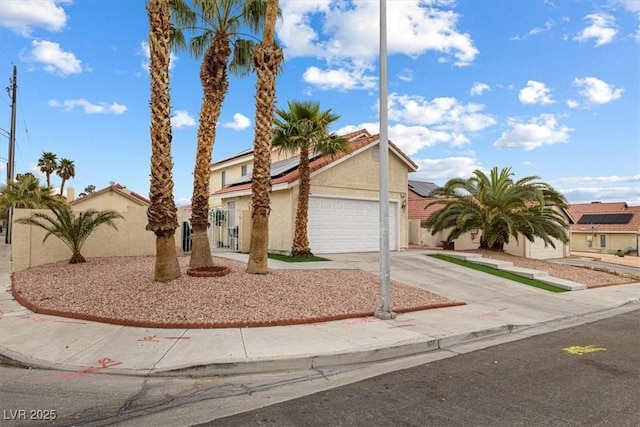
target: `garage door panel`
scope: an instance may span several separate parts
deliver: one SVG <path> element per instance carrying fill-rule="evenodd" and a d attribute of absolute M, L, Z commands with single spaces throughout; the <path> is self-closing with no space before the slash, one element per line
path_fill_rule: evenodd
<path fill-rule="evenodd" d="M 316 253 L 379 251 L 379 203 L 374 201 L 317 197 L 311 197 L 309 201 L 309 214 L 308 233 L 311 250 Z M 397 203 L 392 202 L 389 209 L 390 217 L 389 233 L 391 250 L 398 250 L 397 232 L 398 228 L 397 211 Z"/>

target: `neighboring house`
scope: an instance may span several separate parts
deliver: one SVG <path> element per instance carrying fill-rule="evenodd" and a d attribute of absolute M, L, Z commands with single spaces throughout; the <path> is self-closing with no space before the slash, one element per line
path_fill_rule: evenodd
<path fill-rule="evenodd" d="M 130 207 L 147 207 L 151 204 L 148 199 L 136 193 L 117 183 L 113 183 L 107 187 L 74 199 L 69 202 L 72 207 L 82 209 L 92 209 L 101 210 L 110 209 L 118 211 L 125 211 Z"/>
<path fill-rule="evenodd" d="M 324 156 L 312 156 L 310 164 L 311 176 L 311 193 L 309 201 L 308 232 L 311 251 L 317 253 L 360 252 L 379 251 L 379 135 L 370 135 L 365 129 L 342 136 L 350 141 L 351 152 L 347 154 L 341 153 L 334 157 Z M 269 250 L 286 253 L 291 250 L 294 232 L 299 180 L 298 170 L 299 156 L 276 160 L 272 165 L 272 185 L 269 239 Z M 252 158 L 250 153 L 244 153 L 214 164 L 212 170 L 212 183 L 218 181 L 226 170 L 229 178 L 234 177 L 240 167 L 247 166 L 247 174 L 227 182 L 225 186 L 214 192 L 211 198 L 219 199 L 222 207 L 229 213 L 229 217 L 236 215 L 235 226 L 232 231 L 238 239 L 238 250 L 245 252 L 249 250 L 251 194 L 251 176 L 249 172 Z M 389 221 L 390 249 L 394 251 L 408 247 L 408 221 L 406 205 L 408 178 L 408 173 L 416 171 L 418 166 L 389 140 Z M 282 154 L 275 151 L 273 160 Z"/>
<path fill-rule="evenodd" d="M 124 218 L 115 220 L 117 231 L 110 227 L 101 227 L 94 231 L 83 246 L 82 253 L 87 259 L 118 256 L 150 256 L 156 253 L 156 238 L 153 232 L 146 230 L 149 200 L 119 184 L 112 184 L 105 188 L 72 200 L 69 204 L 75 213 L 91 209 L 100 211 L 109 209 L 119 212 Z M 70 253 L 64 243 L 52 235 L 43 243 L 46 232 L 41 228 L 14 222 L 12 245 L 12 271 L 18 271 L 44 264 L 69 259 Z M 14 215 L 14 221 L 20 218 L 31 216 L 36 210 L 16 209 Z M 181 227 L 176 230 L 176 247 L 180 248 Z M 73 190 L 66 193 L 71 199 Z M 45 209 L 41 211 L 51 215 Z"/>
<path fill-rule="evenodd" d="M 431 231 L 426 225 L 426 220 L 433 214 L 444 207 L 441 205 L 426 206 L 436 199 L 428 196 L 431 191 L 438 186 L 432 183 L 417 181 L 409 181 L 409 200 L 410 244 L 420 246 L 436 248 L 442 248 L 450 232 L 449 229 L 438 232 L 432 236 Z M 527 258 L 540 259 L 562 258 L 570 256 L 570 244 L 564 244 L 558 240 L 554 241 L 555 247 L 550 246 L 545 247 L 544 242 L 536 238 L 532 243 L 521 234 L 517 240 L 512 237 L 509 243 L 504 245 L 504 251 L 510 254 Z M 453 241 L 449 249 L 462 250 L 469 250 L 478 249 L 481 230 L 473 231 L 460 236 Z M 566 210 L 561 210 L 565 217 L 568 225 L 572 223 L 571 217 Z"/>
<path fill-rule="evenodd" d="M 592 203 L 570 204 L 569 211 L 575 222 L 571 227 L 572 241 L 572 250 L 582 252 L 609 253 L 616 253 L 620 251 L 627 254 L 631 253 L 637 256 L 640 243 L 640 206 L 629 206 L 624 202 L 590 202 Z"/>

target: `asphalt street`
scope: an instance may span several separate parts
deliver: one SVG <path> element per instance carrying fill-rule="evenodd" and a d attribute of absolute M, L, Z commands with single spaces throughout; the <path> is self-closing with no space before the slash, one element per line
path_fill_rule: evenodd
<path fill-rule="evenodd" d="M 201 426 L 488 426 L 636 426 L 640 416 L 640 312 L 636 310 L 613 318 L 490 348 L 379 376 L 356 383 L 207 423 Z"/>

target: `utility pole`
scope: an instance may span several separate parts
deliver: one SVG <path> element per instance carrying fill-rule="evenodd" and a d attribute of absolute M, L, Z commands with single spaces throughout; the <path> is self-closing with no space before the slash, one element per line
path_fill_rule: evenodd
<path fill-rule="evenodd" d="M 9 87 L 7 87 L 7 92 L 10 93 L 12 99 L 11 118 L 11 125 L 8 152 L 7 175 L 7 185 L 14 180 L 15 174 L 15 139 L 16 117 L 17 91 L 17 68 L 14 64 L 13 71 L 13 76 L 10 82 L 11 83 Z M 11 244 L 12 221 L 13 213 L 13 206 L 9 206 L 7 214 L 7 222 L 5 243 Z"/>
<path fill-rule="evenodd" d="M 379 195 L 380 211 L 379 215 L 380 243 L 380 304 L 373 316 L 386 320 L 395 318 L 395 314 L 391 310 L 390 273 L 390 262 L 389 222 L 388 157 L 388 106 L 387 57 L 386 0 L 380 0 L 380 53 L 379 57 L 380 73 L 380 97 L 379 101 L 380 133 L 379 149 L 380 157 L 380 173 Z"/>

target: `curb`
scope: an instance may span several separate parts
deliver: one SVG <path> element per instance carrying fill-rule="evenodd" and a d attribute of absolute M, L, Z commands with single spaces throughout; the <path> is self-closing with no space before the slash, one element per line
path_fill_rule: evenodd
<path fill-rule="evenodd" d="M 224 362 L 171 368 L 162 370 L 152 369 L 137 370 L 110 368 L 108 374 L 117 375 L 152 377 L 188 377 L 192 378 L 262 373 L 297 370 L 309 370 L 334 366 L 379 362 L 442 350 L 455 352 L 456 348 L 478 343 L 499 337 L 511 336 L 515 339 L 522 339 L 548 332 L 547 328 L 563 329 L 589 323 L 629 311 L 640 310 L 640 298 L 634 298 L 622 304 L 579 315 L 573 315 L 540 323 L 515 325 L 510 324 L 443 337 L 429 337 L 388 347 L 370 348 L 347 353 L 340 353 L 321 355 L 311 355 L 300 357 Z M 0 346 L 0 364 L 15 366 L 29 369 L 34 368 L 80 373 L 87 373 L 87 367 L 73 367 L 29 358 Z"/>

